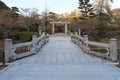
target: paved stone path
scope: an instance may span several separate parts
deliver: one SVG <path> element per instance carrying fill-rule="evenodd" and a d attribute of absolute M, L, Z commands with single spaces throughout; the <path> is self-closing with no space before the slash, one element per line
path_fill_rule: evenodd
<path fill-rule="evenodd" d="M 96 57 L 86 54 L 81 51 L 79 47 L 71 42 L 69 37 L 51 37 L 50 40 L 50 42 L 45 45 L 40 51 L 40 52 L 35 55 L 12 62 L 10 66 L 4 70 L 2 71 L 0 71 L 0 80 L 120 80 L 120 69 L 116 67 L 115 67 L 113 63 Z"/>

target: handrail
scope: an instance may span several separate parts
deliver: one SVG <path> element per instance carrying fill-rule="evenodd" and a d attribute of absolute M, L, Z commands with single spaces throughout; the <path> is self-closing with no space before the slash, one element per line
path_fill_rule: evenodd
<path fill-rule="evenodd" d="M 13 44 L 12 39 L 6 39 L 5 44 L 5 58 L 6 62 L 12 61 L 20 58 L 35 54 L 40 50 L 43 45 L 44 47 L 44 43 L 45 45 L 49 40 L 49 36 L 42 34 L 41 36 L 37 38 L 36 35 L 33 35 L 33 37 L 32 41 L 28 42 L 21 43 L 15 44 Z M 28 47 L 28 51 L 23 53 L 18 54 L 15 52 L 17 48 L 21 47 L 25 47 L 26 45 Z"/>
<path fill-rule="evenodd" d="M 81 50 L 82 50 L 86 53 L 87 53 L 97 56 L 108 59 L 109 60 L 113 61 L 117 61 L 118 60 L 117 57 L 118 53 L 117 55 L 117 39 L 114 38 L 110 39 L 110 43 L 109 44 L 97 42 L 90 41 L 88 40 L 88 36 L 86 35 L 84 35 L 84 37 L 77 35 L 72 35 L 71 37 L 71 41 L 75 43 L 80 46 Z M 92 51 L 90 47 L 88 46 L 91 45 L 102 47 L 106 49 L 108 51 L 104 54 L 99 52 Z"/>
<path fill-rule="evenodd" d="M 109 44 L 102 43 L 90 41 L 86 41 L 85 43 L 92 45 L 98 46 L 102 47 L 109 48 Z"/>
<path fill-rule="evenodd" d="M 21 43 L 15 44 L 11 47 L 15 48 L 22 47 L 32 45 L 34 43 L 30 42 L 24 42 L 26 43 Z"/>

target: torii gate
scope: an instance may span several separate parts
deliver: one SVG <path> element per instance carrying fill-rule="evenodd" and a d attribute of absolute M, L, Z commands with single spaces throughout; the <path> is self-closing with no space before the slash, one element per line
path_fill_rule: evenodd
<path fill-rule="evenodd" d="M 71 23 L 67 21 L 63 22 L 59 21 L 59 22 L 52 21 L 54 22 L 50 22 L 50 24 L 54 25 L 52 27 L 52 34 L 56 33 L 55 32 L 55 24 L 65 24 L 65 35 L 67 35 L 68 31 L 68 24 L 69 24 Z"/>

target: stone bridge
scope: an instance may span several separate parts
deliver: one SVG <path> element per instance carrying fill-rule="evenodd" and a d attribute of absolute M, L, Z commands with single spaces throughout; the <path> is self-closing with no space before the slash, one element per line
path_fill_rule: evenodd
<path fill-rule="evenodd" d="M 8 63 L 10 65 L 1 71 L 0 72 L 0 80 L 120 80 L 120 69 L 115 66 L 117 64 L 116 59 L 116 57 L 111 54 L 110 50 L 107 49 L 113 49 L 111 50 L 115 52 L 117 50 L 114 50 L 115 44 L 116 43 L 115 40 L 111 40 L 111 44 L 106 44 L 89 42 L 87 39 L 82 37 L 72 36 L 72 40 L 71 42 L 71 38 L 67 36 L 53 36 L 49 37 L 49 43 L 48 41 L 48 37 L 45 37 L 37 38 L 34 36 L 32 42 L 21 44 L 25 46 L 28 44 L 33 46 L 31 47 L 30 48 L 30 53 L 26 53 L 22 59 L 16 60 L 15 59 L 19 58 L 22 56 L 20 55 L 14 55 L 13 57 L 13 54 L 9 55 L 8 54 L 9 51 L 14 53 L 14 52 L 16 48 L 14 47 L 19 47 L 22 45 L 18 44 L 14 45 L 11 43 L 8 42 L 12 40 L 7 40 L 6 45 L 13 46 L 11 50 L 11 48 L 7 49 L 7 55 L 6 60 L 11 60 L 11 58 L 16 61 Z M 105 54 L 107 55 L 101 55 L 97 57 L 94 55 L 86 54 L 85 51 L 88 53 L 89 52 L 91 53 L 90 49 L 88 48 L 88 44 L 90 44 L 101 45 L 101 46 L 106 48 L 110 53 Z M 114 47 L 110 47 L 111 45 L 112 43 L 114 46 Z M 35 54 L 31 56 L 30 56 L 27 55 L 30 54 Z M 78 45 L 81 44 L 82 46 Z M 114 54 L 115 55 L 117 53 L 114 53 Z M 25 56 L 29 56 L 28 57 L 25 57 Z M 42 49 L 37 49 L 40 48 Z M 101 57 L 103 58 L 98 58 Z M 107 59 L 102 59 L 105 58 Z"/>

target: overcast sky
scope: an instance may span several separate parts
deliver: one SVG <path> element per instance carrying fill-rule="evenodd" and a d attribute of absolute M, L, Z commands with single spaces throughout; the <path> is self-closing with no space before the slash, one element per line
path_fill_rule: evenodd
<path fill-rule="evenodd" d="M 41 12 L 45 10 L 45 6 L 47 6 L 48 10 L 52 12 L 61 13 L 69 12 L 67 13 L 69 13 L 78 7 L 78 1 L 80 0 L 0 0 L 4 2 L 5 2 L 6 5 L 10 7 L 15 6 L 19 8 L 35 8 L 39 9 L 39 12 Z M 120 8 L 120 0 L 114 0 L 114 3 L 112 3 L 112 8 Z"/>

